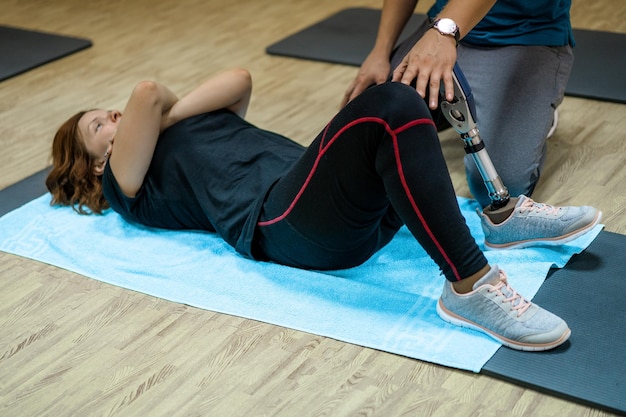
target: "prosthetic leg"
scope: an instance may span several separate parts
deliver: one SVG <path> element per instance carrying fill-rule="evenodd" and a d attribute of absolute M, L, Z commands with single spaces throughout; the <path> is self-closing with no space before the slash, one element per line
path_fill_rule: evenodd
<path fill-rule="evenodd" d="M 471 155 L 478 169 L 488 191 L 491 202 L 490 206 L 484 209 L 484 213 L 510 211 L 511 199 L 508 191 L 494 167 L 483 142 L 479 135 L 479 130 L 476 123 L 476 113 L 474 101 L 469 85 L 457 63 L 453 69 L 454 91 L 455 98 L 452 102 L 443 99 L 441 103 L 442 112 L 451 125 L 460 135 L 463 141 L 466 154 Z"/>

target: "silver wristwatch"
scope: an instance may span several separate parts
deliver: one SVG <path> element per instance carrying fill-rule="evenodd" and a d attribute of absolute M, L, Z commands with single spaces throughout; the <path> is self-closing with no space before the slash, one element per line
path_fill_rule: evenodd
<path fill-rule="evenodd" d="M 448 18 L 439 18 L 432 22 L 431 28 L 435 28 L 439 33 L 445 36 L 452 36 L 455 40 L 457 46 L 459 41 L 460 36 L 458 27 L 456 23 L 452 19 Z"/>

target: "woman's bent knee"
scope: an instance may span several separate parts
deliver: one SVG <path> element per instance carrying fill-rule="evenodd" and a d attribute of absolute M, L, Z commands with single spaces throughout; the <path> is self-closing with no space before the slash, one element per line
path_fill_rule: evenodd
<path fill-rule="evenodd" d="M 431 114 L 423 98 L 418 94 L 414 88 L 399 82 L 388 82 L 371 87 L 359 96 L 362 100 L 368 103 L 367 107 L 377 107 L 377 113 L 387 115 L 390 117 L 404 115 L 403 119 L 407 117 L 411 119 L 431 118 Z"/>

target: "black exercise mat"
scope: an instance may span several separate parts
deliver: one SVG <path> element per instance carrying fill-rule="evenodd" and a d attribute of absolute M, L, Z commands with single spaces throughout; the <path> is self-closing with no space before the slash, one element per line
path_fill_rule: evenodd
<path fill-rule="evenodd" d="M 626 236 L 603 231 L 582 254 L 574 256 L 564 269 L 553 270 L 533 300 L 564 318 L 573 330 L 572 338 L 562 346 L 552 351 L 536 353 L 520 352 L 505 348 L 499 349 L 483 368 L 482 373 L 542 392 L 586 405 L 620 414 L 626 414 L 626 386 L 624 380 L 626 373 L 626 327 L 623 323 L 626 316 Z M 47 168 L 15 184 L 0 191 L 0 216 L 47 192 L 44 184 Z"/>
<path fill-rule="evenodd" d="M 533 301 L 560 316 L 567 321 L 573 332 L 570 340 L 555 350 L 539 353 L 525 353 L 502 348 L 483 366 L 482 373 L 543 392 L 594 407 L 620 414 L 626 414 L 626 326 L 623 322 L 626 318 L 626 236 L 603 231 L 584 252 L 573 257 L 565 268 L 553 271 L 541 287 Z"/>
<path fill-rule="evenodd" d="M 365 8 L 350 8 L 341 11 L 266 48 L 267 54 L 299 58 L 332 63 L 359 66 L 366 57 L 374 44 L 380 17 L 380 10 Z M 399 37 L 399 43 L 409 37 L 416 27 L 426 19 L 426 15 L 420 14 L 414 14 Z"/>
<path fill-rule="evenodd" d="M 45 180 L 50 168 L 46 168 L 15 184 L 0 190 L 0 217 L 13 210 L 44 194 L 48 191 L 45 185 Z"/>
<path fill-rule="evenodd" d="M 60 35 L 5 26 L 0 26 L 0 81 L 4 80 L 89 47 L 92 45 L 91 41 L 85 39 Z"/>
<path fill-rule="evenodd" d="M 573 68 L 566 89 L 566 95 L 622 103 L 626 103 L 626 34 L 597 31 L 574 29 L 574 36 L 577 44 L 574 49 L 575 59 Z"/>
<path fill-rule="evenodd" d="M 370 51 L 374 43 L 380 17 L 380 10 L 367 8 L 350 8 L 341 11 L 317 23 L 275 43 L 265 49 L 268 54 L 340 64 L 359 66 Z M 576 41 L 575 54 L 575 63 L 566 90 L 567 95 L 613 102 L 626 103 L 626 34 L 573 29 Z M 427 17 L 422 14 L 414 14 L 400 37 L 401 42 Z"/>

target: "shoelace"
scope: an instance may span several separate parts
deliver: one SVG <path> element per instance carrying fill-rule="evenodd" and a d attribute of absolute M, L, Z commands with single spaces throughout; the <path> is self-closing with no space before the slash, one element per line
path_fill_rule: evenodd
<path fill-rule="evenodd" d="M 557 215 L 561 208 L 550 205 L 536 202 L 530 198 L 526 198 L 519 207 L 521 212 L 528 211 L 546 212 L 546 214 L 550 214 Z"/>
<path fill-rule="evenodd" d="M 518 294 L 513 288 L 509 286 L 506 275 L 502 270 L 500 273 L 499 282 L 487 291 L 492 292 L 497 292 L 504 297 L 503 303 L 507 302 L 511 304 L 511 309 L 517 311 L 517 316 L 519 317 L 526 311 L 531 307 L 531 303 L 525 299 L 522 295 Z"/>

